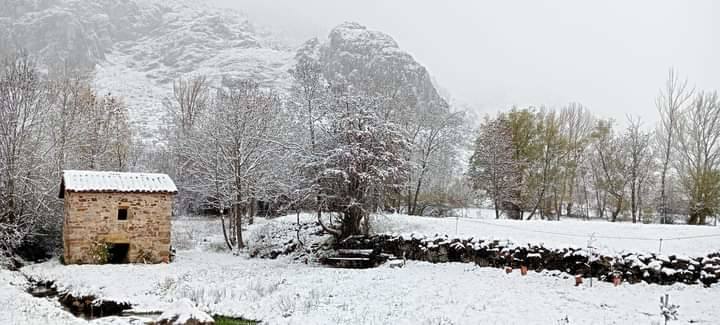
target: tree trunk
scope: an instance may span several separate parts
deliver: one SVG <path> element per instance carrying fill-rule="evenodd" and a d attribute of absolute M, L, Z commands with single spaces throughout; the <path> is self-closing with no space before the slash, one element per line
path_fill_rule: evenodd
<path fill-rule="evenodd" d="M 611 219 L 612 222 L 616 222 L 617 218 L 617 217 L 621 211 L 623 202 L 622 196 L 616 196 L 617 202 L 616 207 L 612 214 Z"/>
<path fill-rule="evenodd" d="M 300 210 L 296 208 L 296 219 L 297 225 L 296 236 L 298 243 L 301 247 L 305 245 L 304 244 L 301 239 L 300 234 L 301 229 L 300 216 Z"/>
<path fill-rule="evenodd" d="M 231 241 L 228 236 L 228 233 L 226 229 L 225 222 L 225 217 L 222 213 L 221 215 L 221 222 L 224 240 L 225 240 L 226 244 L 231 251 L 232 251 L 233 247 L 233 245 Z"/>
<path fill-rule="evenodd" d="M 235 227 L 236 247 L 241 250 L 244 246 L 242 235 L 242 217 L 243 211 L 241 211 L 241 207 L 239 202 L 239 194 L 236 202 L 234 205 L 234 210 L 233 214 L 234 214 Z"/>
<path fill-rule="evenodd" d="M 637 211 L 636 192 L 637 194 L 636 188 L 636 184 L 634 180 L 633 180 L 631 184 L 631 209 L 632 221 L 633 223 L 637 223 Z M 636 176 L 632 176 L 633 178 Z"/>
<path fill-rule="evenodd" d="M 361 222 L 365 216 L 363 212 L 363 209 L 357 206 L 349 208 L 344 214 L 343 221 L 341 227 L 341 239 L 347 238 L 351 236 L 364 234 L 361 228 Z"/>
<path fill-rule="evenodd" d="M 500 213 L 499 214 L 499 209 L 498 200 L 496 199 L 493 200 L 494 204 L 494 207 L 496 219 L 499 219 Z"/>
<path fill-rule="evenodd" d="M 412 208 L 410 212 L 408 213 L 411 215 L 416 215 L 417 213 L 417 204 L 419 193 L 421 188 L 424 175 L 426 171 L 426 164 L 427 163 L 423 162 L 421 172 L 417 182 L 414 194 L 412 201 Z"/>
<path fill-rule="evenodd" d="M 531 220 L 540 206 L 541 206 L 542 201 L 544 200 L 545 189 L 544 185 L 540 193 L 539 198 L 529 215 L 525 220 Z"/>
<path fill-rule="evenodd" d="M 638 193 L 637 200 L 638 221 L 642 223 L 643 223 L 643 205 L 642 186 L 643 182 L 642 181 L 638 183 L 638 187 L 637 192 Z"/>
<path fill-rule="evenodd" d="M 252 225 L 254 222 L 254 216 L 256 215 L 257 211 L 257 201 L 254 197 L 249 200 L 248 218 L 248 224 Z"/>

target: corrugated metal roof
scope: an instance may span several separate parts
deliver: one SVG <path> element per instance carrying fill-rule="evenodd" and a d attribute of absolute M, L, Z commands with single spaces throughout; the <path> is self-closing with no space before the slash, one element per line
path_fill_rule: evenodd
<path fill-rule="evenodd" d="M 88 192 L 165 192 L 176 193 L 177 189 L 171 178 L 167 174 L 149 173 L 129 173 L 121 172 L 89 171 L 67 170 L 63 172 L 63 182 L 61 191 Z"/>

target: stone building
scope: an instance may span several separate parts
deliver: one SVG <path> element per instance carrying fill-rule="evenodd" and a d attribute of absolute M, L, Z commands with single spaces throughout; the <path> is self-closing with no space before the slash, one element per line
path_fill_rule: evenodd
<path fill-rule="evenodd" d="M 156 263 L 169 261 L 172 205 L 177 189 L 170 177 L 164 174 L 108 172 L 90 171 L 64 171 L 59 197 L 64 199 L 64 218 L 63 231 L 64 261 L 68 264 L 91 264 L 106 261 L 110 263 Z"/>

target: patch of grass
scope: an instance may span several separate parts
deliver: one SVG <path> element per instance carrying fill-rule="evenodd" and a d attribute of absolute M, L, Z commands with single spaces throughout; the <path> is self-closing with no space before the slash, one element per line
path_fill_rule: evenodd
<path fill-rule="evenodd" d="M 214 315 L 216 316 L 213 316 L 216 325 L 251 325 L 260 324 L 260 322 L 252 320 L 246 320 L 248 319 L 230 317 L 218 315 Z"/>

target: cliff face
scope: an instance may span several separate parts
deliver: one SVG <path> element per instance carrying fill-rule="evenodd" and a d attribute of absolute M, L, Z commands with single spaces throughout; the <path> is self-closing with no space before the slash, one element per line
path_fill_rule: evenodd
<path fill-rule="evenodd" d="M 319 61 L 327 79 L 333 82 L 345 82 L 387 95 L 406 93 L 414 101 L 445 103 L 436 90 L 426 69 L 400 48 L 390 36 L 355 23 L 344 23 L 333 29 L 326 40 L 311 39 L 298 49 L 290 48 L 273 35 L 254 25 L 241 12 L 207 7 L 194 1 L 124 0 L 0 0 L 0 51 L 24 48 L 46 66 L 69 63 L 95 69 L 95 86 L 101 91 L 122 96 L 130 108 L 131 122 L 142 138 L 156 139 L 163 124 L 163 100 L 171 95 L 172 81 L 182 76 L 203 74 L 216 84 L 224 77 L 232 79 L 252 78 L 264 86 L 287 92 L 293 80 L 288 72 L 299 58 L 310 57 Z"/>
<path fill-rule="evenodd" d="M 331 82 L 345 82 L 358 87 L 363 87 L 373 92 L 390 96 L 404 93 L 414 100 L 423 103 L 429 103 L 447 105 L 434 86 L 430 73 L 409 54 L 401 49 L 395 41 L 388 35 L 381 32 L 369 30 L 364 26 L 357 23 L 347 22 L 332 29 L 327 40 L 323 42 L 316 39 L 308 41 L 297 51 L 296 60 L 306 58 L 318 60 L 323 69 L 324 77 Z"/>

